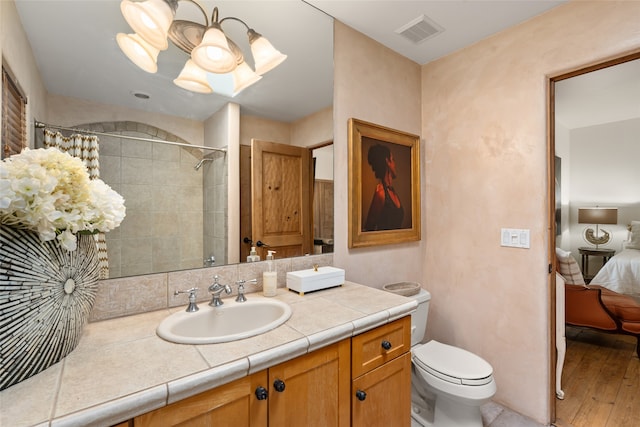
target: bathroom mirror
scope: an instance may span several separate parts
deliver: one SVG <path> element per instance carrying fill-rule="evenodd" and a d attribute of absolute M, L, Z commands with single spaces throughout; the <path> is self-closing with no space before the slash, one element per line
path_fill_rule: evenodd
<path fill-rule="evenodd" d="M 115 39 L 117 32 L 132 32 L 122 17 L 119 2 L 95 0 L 77 1 L 47 1 L 17 0 L 15 4 L 30 42 L 43 81 L 49 94 L 59 100 L 72 99 L 77 101 L 76 111 L 86 102 L 105 105 L 104 123 L 108 122 L 109 112 L 118 107 L 175 117 L 175 123 L 184 120 L 202 123 L 229 103 L 238 103 L 241 117 L 258 117 L 282 128 L 332 106 L 333 54 L 333 19 L 302 1 L 199 1 L 209 18 L 215 6 L 219 8 L 220 18 L 228 16 L 238 17 L 270 40 L 273 45 L 289 57 L 277 68 L 265 74 L 261 80 L 235 97 L 195 94 L 176 87 L 172 82 L 189 56 L 170 44 L 169 48 L 158 55 L 158 74 L 149 74 L 138 70 L 118 49 Z M 150 269 L 113 270 L 112 278 L 177 270 L 197 266 L 162 263 Z M 252 61 L 246 40 L 246 28 L 227 20 L 222 29 L 242 48 L 248 63 Z M 204 17 L 187 1 L 180 0 L 176 18 L 201 21 Z M 51 125 L 72 126 L 88 122 L 84 120 L 74 121 L 72 117 L 49 122 L 48 117 L 33 117 Z M 190 169 L 194 176 L 202 177 L 211 170 L 212 162 L 207 162 L 196 171 L 199 158 L 195 155 Z M 124 226 L 114 233 L 140 232 L 144 220 L 132 226 Z M 149 255 L 169 260 L 176 258 L 172 252 Z M 146 194 L 126 202 L 128 206 L 143 203 Z M 171 120 L 165 125 L 155 125 L 159 130 L 172 133 Z M 133 247 L 122 253 L 142 253 L 141 247 Z M 178 200 L 179 195 L 165 194 L 166 201 Z M 106 178 L 110 173 L 105 161 L 101 174 Z M 131 151 L 145 150 L 144 146 L 130 144 Z M 203 267 L 209 255 L 205 250 L 201 255 Z M 256 134 L 247 137 L 264 139 L 263 135 Z M 213 265 L 224 265 L 219 257 Z M 241 239 L 243 236 L 228 236 L 227 239 Z M 172 230 L 172 234 L 182 234 L 183 230 Z M 172 244 L 168 241 L 164 246 L 170 251 Z M 132 122 L 145 123 L 136 116 Z M 100 89 L 110 85 L 114 87 L 106 91 Z M 240 216 L 240 211 L 226 214 Z M 143 99 L 145 95 L 151 95 L 151 99 Z M 171 151 L 169 147 L 157 151 Z M 330 249 L 330 245 L 324 245 L 324 250 Z M 56 105 L 48 105 L 50 111 Z M 316 143 L 329 142 L 325 139 Z"/>

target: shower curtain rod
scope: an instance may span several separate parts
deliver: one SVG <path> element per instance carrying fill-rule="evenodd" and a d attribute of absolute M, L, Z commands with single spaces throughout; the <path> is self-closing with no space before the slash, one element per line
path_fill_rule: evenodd
<path fill-rule="evenodd" d="M 209 147 L 189 144 L 187 143 L 174 142 L 162 140 L 130 136 L 89 130 L 78 128 L 72 128 L 55 125 L 46 124 L 38 121 L 34 121 L 35 128 L 51 128 L 70 131 L 88 133 L 92 134 L 116 137 L 133 140 L 150 142 L 194 148 L 217 151 L 226 153 L 227 149 L 223 148 Z"/>

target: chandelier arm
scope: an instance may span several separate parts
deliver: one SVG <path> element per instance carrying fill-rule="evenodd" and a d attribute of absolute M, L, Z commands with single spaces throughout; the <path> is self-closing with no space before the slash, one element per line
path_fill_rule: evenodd
<path fill-rule="evenodd" d="M 178 8 L 178 3 L 181 1 L 186 1 L 193 4 L 200 10 L 204 17 L 205 23 L 205 27 L 209 27 L 209 21 L 208 16 L 206 12 L 200 4 L 200 3 L 194 0 L 164 0 L 172 9 L 174 13 L 175 14 Z M 217 6 L 214 10 L 214 14 L 216 15 L 216 21 L 217 19 Z"/>
<path fill-rule="evenodd" d="M 247 29 L 248 30 L 252 30 L 245 22 L 238 18 L 230 16 L 231 17 L 226 17 L 219 21 L 220 26 L 225 20 L 233 20 L 239 22 L 244 25 Z"/>

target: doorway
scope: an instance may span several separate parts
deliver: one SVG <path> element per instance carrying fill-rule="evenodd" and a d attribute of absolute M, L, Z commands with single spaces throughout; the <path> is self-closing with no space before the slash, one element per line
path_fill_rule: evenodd
<path fill-rule="evenodd" d="M 563 169 L 569 157 L 558 155 L 563 130 L 557 119 L 561 101 L 557 96 L 559 87 L 574 77 L 595 76 L 597 71 L 611 69 L 616 66 L 640 59 L 640 53 L 635 53 L 598 64 L 589 66 L 549 78 L 549 148 L 548 152 L 550 241 L 549 248 L 549 264 L 553 267 L 550 272 L 556 271 L 555 246 L 572 249 L 577 254 L 580 243 L 580 232 L 584 225 L 578 225 L 576 219 L 578 206 L 590 202 L 597 204 L 604 196 L 596 196 L 590 198 L 574 198 L 572 204 L 566 199 L 566 192 L 561 188 L 568 185 L 559 163 L 561 160 Z M 599 400 L 605 400 L 604 395 L 598 393 L 612 387 L 624 391 L 620 379 L 614 381 L 611 366 L 606 367 L 611 383 L 602 381 L 598 387 L 590 383 L 585 382 L 580 391 L 584 391 L 591 387 L 593 395 L 579 401 L 575 400 L 580 393 L 575 389 L 577 375 L 584 377 L 586 381 L 594 376 L 594 372 L 588 373 L 580 372 L 577 362 L 569 357 L 572 343 L 575 354 L 586 345 L 578 340 L 581 330 L 566 329 L 569 341 L 567 348 L 567 360 L 562 378 L 564 388 L 566 376 L 571 375 L 571 392 L 565 392 L 565 400 L 556 400 L 555 387 L 556 297 L 555 275 L 552 273 L 550 282 L 551 344 L 551 359 L 554 365 L 551 371 L 551 401 L 552 419 L 557 419 L 559 425 L 587 425 L 591 427 L 620 425 L 621 420 L 629 416 L 629 410 L 616 404 L 615 399 L 618 394 L 612 392 L 605 398 L 609 401 L 605 404 Z M 605 153 L 595 153 L 599 158 L 594 159 L 596 164 L 591 166 L 591 172 L 601 180 L 608 174 L 597 166 L 597 162 L 616 161 L 608 158 Z M 613 121 L 617 120 L 612 114 L 618 109 L 603 99 L 599 99 L 599 112 L 612 115 L 605 120 Z M 611 342 L 612 335 L 599 335 L 590 331 L 582 336 L 605 342 Z M 615 227 L 624 229 L 624 222 L 630 220 L 623 213 Z M 574 182 L 577 178 L 575 170 L 571 175 Z M 613 192 L 615 187 L 610 186 L 609 193 Z M 556 186 L 557 181 L 562 181 L 561 185 Z M 624 368 L 618 366 L 618 373 Z M 607 85 L 614 85 L 610 80 Z M 585 129 L 590 126 L 584 123 Z M 605 200 L 611 204 L 613 200 Z"/>

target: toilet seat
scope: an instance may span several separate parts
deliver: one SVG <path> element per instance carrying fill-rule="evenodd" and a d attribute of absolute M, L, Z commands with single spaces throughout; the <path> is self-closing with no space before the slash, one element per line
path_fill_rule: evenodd
<path fill-rule="evenodd" d="M 480 357 L 463 349 L 445 344 L 433 340 L 412 349 L 412 358 L 415 364 L 420 368 L 440 379 L 453 384 L 462 385 L 478 386 L 488 384 L 493 381 L 492 375 L 493 371 L 491 365 Z"/>

